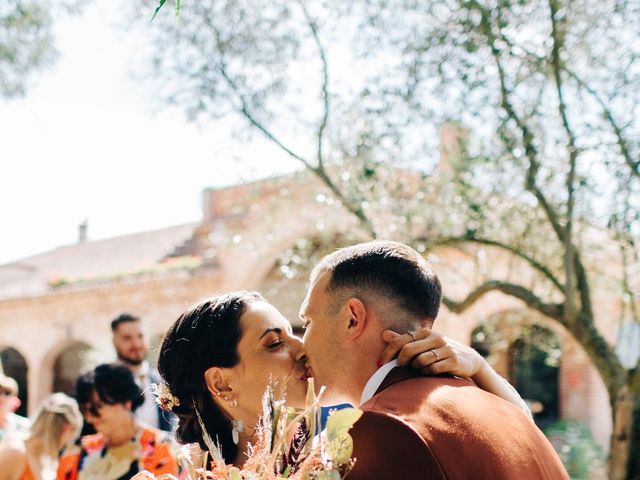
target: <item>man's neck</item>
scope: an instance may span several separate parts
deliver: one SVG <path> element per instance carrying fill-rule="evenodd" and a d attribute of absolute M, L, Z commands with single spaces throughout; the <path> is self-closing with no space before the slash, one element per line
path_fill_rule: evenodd
<path fill-rule="evenodd" d="M 368 333 L 361 338 L 357 344 L 353 344 L 344 353 L 342 360 L 342 364 L 345 368 L 341 367 L 340 372 L 341 378 L 333 385 L 339 385 L 340 388 L 335 388 L 333 392 L 338 392 L 345 401 L 353 405 L 358 405 L 365 386 L 378 369 L 377 362 L 385 348 L 386 344 L 382 338 L 382 329 L 373 328 Z"/>
<path fill-rule="evenodd" d="M 141 362 L 137 364 L 131 363 L 131 362 L 127 360 L 122 358 L 118 358 L 118 361 L 125 366 L 131 370 L 134 375 L 141 373 L 145 370 L 146 364 L 146 359 Z"/>
<path fill-rule="evenodd" d="M 343 381 L 341 387 L 332 389 L 334 393 L 331 397 L 339 402 L 349 403 L 353 405 L 359 405 L 362 392 L 370 378 L 378 370 L 374 362 L 360 360 L 362 361 L 352 363 L 352 365 L 356 365 L 361 368 L 354 368 L 344 371 Z M 371 362 L 371 367 L 363 367 Z"/>

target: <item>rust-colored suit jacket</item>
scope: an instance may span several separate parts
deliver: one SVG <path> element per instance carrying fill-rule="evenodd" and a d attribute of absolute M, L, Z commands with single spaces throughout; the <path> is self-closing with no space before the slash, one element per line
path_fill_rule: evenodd
<path fill-rule="evenodd" d="M 475 386 L 471 381 L 453 377 L 424 377 L 409 369 L 397 367 L 389 373 L 374 396 L 360 407 L 365 412 L 351 431 L 354 442 L 355 465 L 347 480 L 398 479 L 459 480 L 463 479 L 510 480 L 556 480 L 569 478 L 559 458 L 548 441 L 532 421 L 517 407 Z"/>

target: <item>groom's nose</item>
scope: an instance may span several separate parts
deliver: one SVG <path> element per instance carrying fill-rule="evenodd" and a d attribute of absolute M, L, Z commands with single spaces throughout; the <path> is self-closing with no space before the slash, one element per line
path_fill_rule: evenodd
<path fill-rule="evenodd" d="M 296 360 L 297 362 L 306 367 L 308 360 L 308 358 L 306 354 L 304 354 L 302 355 L 297 357 Z"/>
<path fill-rule="evenodd" d="M 294 359 L 297 363 L 306 364 L 307 360 L 307 355 L 303 348 L 299 348 L 295 353 L 294 355 Z"/>

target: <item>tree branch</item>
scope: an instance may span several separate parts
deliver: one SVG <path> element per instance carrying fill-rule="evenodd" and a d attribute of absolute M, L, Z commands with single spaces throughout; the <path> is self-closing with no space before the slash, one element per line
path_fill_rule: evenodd
<path fill-rule="evenodd" d="M 327 126 L 330 109 L 329 104 L 329 97 L 328 86 L 329 82 L 328 67 L 328 62 L 326 57 L 325 50 L 320 40 L 316 22 L 311 17 L 303 1 L 299 1 L 301 6 L 319 53 L 322 67 L 322 87 L 323 109 L 323 115 L 318 129 L 317 156 L 318 168 L 323 169 L 324 165 L 323 147 L 324 133 Z"/>
<path fill-rule="evenodd" d="M 377 234 L 372 223 L 363 210 L 359 202 L 347 198 L 331 179 L 322 165 L 314 166 L 307 160 L 290 149 L 281 141 L 265 126 L 256 118 L 250 110 L 248 103 L 236 84 L 227 71 L 220 39 L 219 32 L 215 30 L 217 49 L 220 55 L 219 70 L 221 75 L 227 84 L 237 96 L 241 105 L 240 111 L 247 120 L 270 140 L 291 156 L 302 163 L 305 167 L 315 174 L 331 191 L 348 211 L 358 218 L 362 226 L 372 238 L 377 238 Z"/>
<path fill-rule="evenodd" d="M 558 8 L 557 0 L 549 0 L 550 16 L 552 31 L 552 65 L 558 101 L 558 109 L 567 138 L 567 147 L 570 166 L 566 181 L 567 196 L 566 223 L 563 232 L 565 279 L 565 288 L 566 306 L 565 313 L 568 318 L 574 319 L 576 314 L 575 289 L 575 263 L 574 259 L 575 253 L 573 243 L 573 217 L 575 197 L 575 175 L 578 152 L 576 146 L 575 135 L 569 123 L 563 89 L 563 84 L 561 71 L 562 67 L 562 61 L 560 51 L 562 45 L 556 17 Z"/>
<path fill-rule="evenodd" d="M 611 126 L 616 137 L 616 141 L 619 147 L 625 161 L 630 170 L 632 175 L 640 178 L 640 159 L 635 161 L 630 151 L 627 140 L 624 135 L 623 129 L 616 120 L 612 111 L 600 94 L 585 81 L 575 72 L 564 64 L 561 67 L 566 74 L 595 99 L 600 106 L 606 119 Z M 544 58 L 527 49 L 525 46 L 519 45 L 518 48 L 522 49 L 528 56 L 540 62 L 545 62 Z M 507 36 L 501 34 L 500 39 L 510 46 L 515 46 Z"/>
<path fill-rule="evenodd" d="M 615 119 L 613 113 L 604 100 L 598 93 L 574 72 L 564 65 L 564 70 L 576 83 L 587 91 L 596 101 L 600 106 L 606 119 L 611 126 L 616 137 L 616 140 L 626 164 L 629 168 L 632 175 L 640 178 L 640 160 L 634 160 L 629 148 L 628 143 L 624 135 L 623 130 Z"/>
<path fill-rule="evenodd" d="M 377 233 L 373 225 L 373 224 L 365 213 L 360 204 L 349 199 L 347 199 L 340 189 L 335 184 L 329 176 L 324 168 L 320 169 L 313 169 L 314 172 L 347 208 L 351 213 L 355 215 L 372 239 L 377 239 Z"/>
<path fill-rule="evenodd" d="M 506 83 L 506 75 L 501 60 L 501 53 L 496 44 L 496 37 L 493 31 L 490 19 L 490 14 L 485 7 L 481 5 L 475 0 L 470 0 L 469 5 L 481 14 L 481 31 L 486 37 L 498 71 L 501 96 L 501 107 L 516 124 L 522 135 L 522 141 L 529 164 L 526 180 L 526 189 L 533 193 L 540 204 L 560 242 L 564 242 L 564 232 L 559 220 L 557 212 L 553 209 L 543 193 L 536 184 L 536 177 L 539 166 L 537 158 L 538 152 L 534 144 L 532 132 L 516 112 L 510 100 L 510 95 Z"/>
<path fill-rule="evenodd" d="M 315 170 L 315 167 L 308 161 L 289 148 L 281 141 L 265 126 L 253 115 L 249 108 L 248 103 L 233 80 L 229 75 L 226 69 L 226 65 L 223 58 L 220 59 L 219 70 L 221 75 L 227 84 L 234 92 L 237 96 L 240 102 L 241 106 L 240 110 L 242 114 L 250 123 L 267 137 L 271 141 L 292 157 L 300 162 L 307 168 L 311 170 Z"/>
<path fill-rule="evenodd" d="M 423 241 L 429 244 L 429 246 L 439 246 L 450 245 L 469 242 L 496 247 L 505 250 L 526 262 L 550 281 L 560 292 L 564 292 L 563 286 L 555 276 L 548 268 L 532 257 L 528 255 L 516 247 L 504 243 L 496 240 L 472 236 L 464 236 L 460 237 L 450 237 L 437 240 L 434 242 L 427 239 L 418 239 L 418 241 Z"/>
<path fill-rule="evenodd" d="M 498 291 L 519 299 L 531 308 L 538 311 L 548 317 L 563 323 L 563 309 L 561 304 L 548 304 L 544 302 L 531 291 L 521 286 L 512 283 L 495 280 L 491 280 L 484 283 L 468 294 L 464 300 L 458 302 L 443 296 L 443 303 L 451 312 L 459 314 L 469 308 L 486 294 L 492 291 Z"/>
<path fill-rule="evenodd" d="M 583 313 L 579 313 L 576 322 L 566 323 L 562 304 L 548 304 L 544 302 L 531 291 L 521 286 L 506 282 L 491 280 L 480 285 L 461 301 L 455 301 L 443 296 L 443 304 L 453 313 L 462 313 L 489 292 L 498 291 L 516 298 L 522 301 L 529 307 L 558 322 L 570 331 L 587 353 L 600 373 L 610 395 L 615 392 L 625 383 L 626 377 L 625 370 L 611 347 L 594 326 L 592 318 L 586 317 Z"/>

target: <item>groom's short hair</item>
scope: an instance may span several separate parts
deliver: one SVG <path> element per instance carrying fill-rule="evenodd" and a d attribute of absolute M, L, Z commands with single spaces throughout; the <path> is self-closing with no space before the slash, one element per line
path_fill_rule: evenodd
<path fill-rule="evenodd" d="M 402 243 L 389 241 L 373 241 L 342 248 L 324 257 L 316 266 L 311 275 L 312 281 L 324 272 L 329 272 L 331 277 L 327 285 L 327 293 L 333 297 L 329 308 L 337 311 L 346 300 L 347 296 L 363 297 L 362 301 L 371 300 L 388 304 L 386 323 L 391 327 L 409 328 L 408 323 L 420 322 L 431 326 L 438 313 L 442 296 L 442 288 L 438 278 L 421 255 L 412 248 Z"/>

